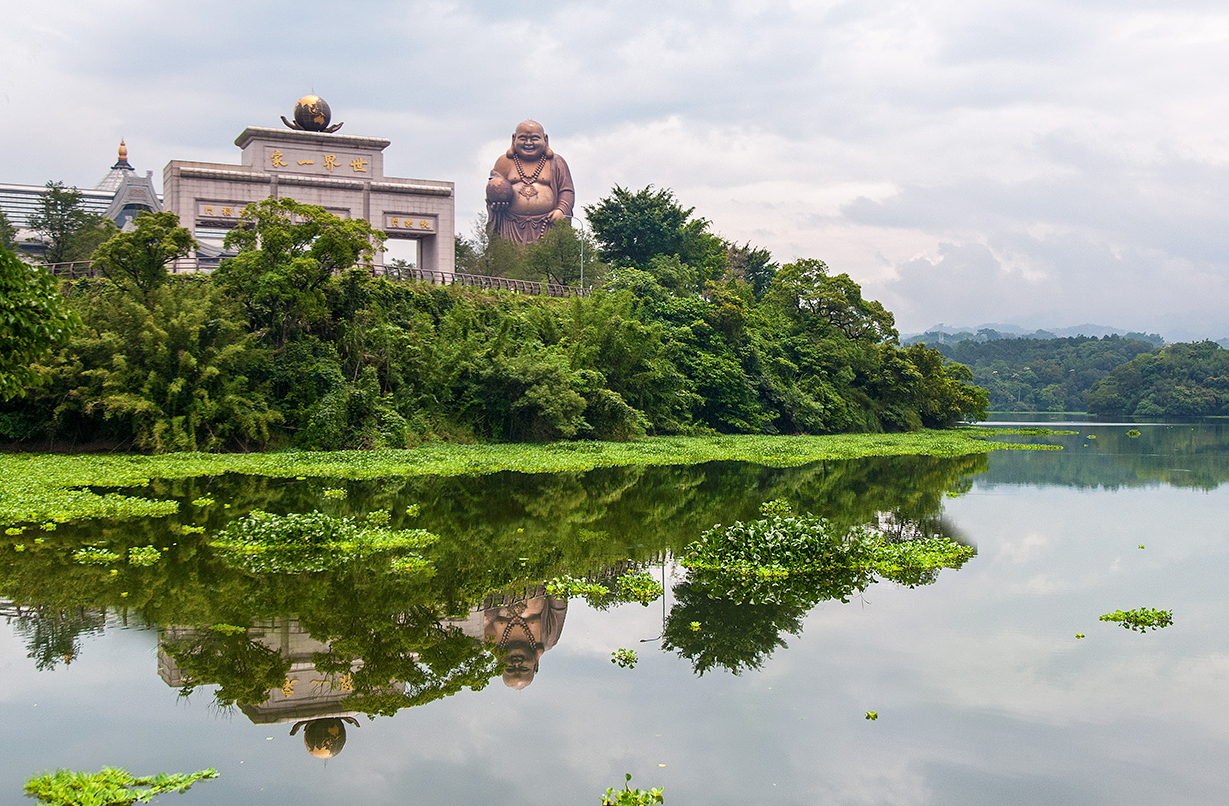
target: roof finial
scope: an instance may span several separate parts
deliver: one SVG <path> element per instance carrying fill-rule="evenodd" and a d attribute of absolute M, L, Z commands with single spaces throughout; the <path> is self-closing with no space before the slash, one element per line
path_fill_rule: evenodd
<path fill-rule="evenodd" d="M 112 166 L 112 170 L 116 169 L 129 170 L 134 170 L 127 159 L 128 151 L 124 140 L 122 138 L 118 150 L 118 158 L 116 163 Z"/>

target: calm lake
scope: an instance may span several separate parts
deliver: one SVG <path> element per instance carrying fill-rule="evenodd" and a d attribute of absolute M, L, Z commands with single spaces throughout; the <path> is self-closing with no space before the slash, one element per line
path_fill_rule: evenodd
<path fill-rule="evenodd" d="M 618 468 L 571 474 L 350 482 L 232 477 L 160 483 L 140 493 L 183 501 L 178 517 L 68 525 L 0 541 L 0 714 L 13 739 L 0 758 L 0 803 L 21 803 L 21 782 L 44 769 L 122 766 L 138 774 L 217 768 L 221 777 L 158 800 L 168 804 L 597 804 L 608 786 L 662 787 L 670 804 L 1229 804 L 1229 606 L 1229 426 L 1077 423 L 1074 435 L 1000 439 L 1061 444 L 1062 451 L 1004 451 L 957 459 L 914 457 L 824 462 L 786 470 L 720 462 L 696 467 Z M 674 554 L 715 524 L 756 518 L 759 505 L 774 498 L 842 524 L 872 523 L 903 538 L 943 534 L 976 548 L 976 557 L 907 586 L 881 580 L 843 601 L 785 588 L 752 598 L 724 595 L 672 562 Z M 219 529 L 251 510 L 359 515 L 385 509 L 394 528 L 424 528 L 442 539 L 426 552 L 435 574 L 389 575 L 362 561 L 315 573 L 263 574 L 228 565 L 207 542 Z M 647 605 L 614 597 L 557 599 L 535 584 L 565 574 L 613 585 L 620 573 L 643 569 L 664 585 L 665 595 Z M 158 547 L 161 558 L 149 566 L 74 562 L 74 551 L 89 545 Z M 1139 607 L 1173 610 L 1173 626 L 1141 634 L 1097 617 Z M 630 668 L 611 662 L 620 648 L 637 654 Z"/>

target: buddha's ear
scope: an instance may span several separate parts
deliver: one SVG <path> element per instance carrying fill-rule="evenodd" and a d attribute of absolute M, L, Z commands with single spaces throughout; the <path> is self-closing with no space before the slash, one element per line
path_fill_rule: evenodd
<path fill-rule="evenodd" d="M 544 134 L 544 141 L 546 145 L 544 154 L 546 158 L 553 158 L 554 153 L 549 144 L 549 137 Z"/>
<path fill-rule="evenodd" d="M 512 144 L 506 152 L 506 156 L 510 159 L 514 157 L 515 133 L 512 136 Z"/>

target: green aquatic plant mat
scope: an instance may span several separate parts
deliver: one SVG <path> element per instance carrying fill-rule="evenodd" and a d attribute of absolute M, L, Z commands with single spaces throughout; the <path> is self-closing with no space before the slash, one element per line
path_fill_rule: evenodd
<path fill-rule="evenodd" d="M 601 806 L 652 806 L 663 803 L 663 793 L 661 788 L 654 788 L 650 790 L 633 789 L 630 787 L 631 773 L 625 775 L 625 788 L 618 790 L 609 787 L 602 797 Z"/>
<path fill-rule="evenodd" d="M 180 453 L 156 455 L 0 454 L 0 526 L 39 522 L 64 522 L 94 518 L 162 517 L 179 511 L 180 503 L 114 491 L 146 487 L 154 478 L 175 479 L 219 476 L 231 473 L 289 479 L 304 478 L 359 479 L 428 475 L 447 476 L 480 475 L 504 471 L 532 473 L 570 472 L 615 466 L 691 465 L 714 461 L 738 461 L 776 467 L 798 466 L 822 460 L 901 455 L 960 456 L 1006 449 L 1058 450 L 1058 446 L 991 441 L 983 437 L 1014 432 L 1002 429 L 961 428 L 956 430 L 814 436 L 753 436 L 657 437 L 626 443 L 578 441 L 543 444 L 500 444 L 478 445 L 431 444 L 408 450 L 337 451 L 333 452 L 290 451 L 247 454 Z"/>
<path fill-rule="evenodd" d="M 298 573 L 330 570 L 351 562 L 376 555 L 388 555 L 390 570 L 400 573 L 411 573 L 429 569 L 429 563 L 415 552 L 439 540 L 436 536 L 424 530 L 393 531 L 376 524 L 387 519 L 340 517 L 318 512 L 280 516 L 256 510 L 226 527 L 211 544 L 229 564 L 252 573 Z"/>
<path fill-rule="evenodd" d="M 62 769 L 42 774 L 27 781 L 24 787 L 26 795 L 50 806 L 124 806 L 128 804 L 148 802 L 158 795 L 170 792 L 185 792 L 199 780 L 216 778 L 218 773 L 211 768 L 188 774 L 172 774 L 162 773 L 152 776 L 136 777 L 122 769 L 105 767 L 97 772 L 78 772 Z"/>
<path fill-rule="evenodd" d="M 826 519 L 808 515 L 792 515 L 786 502 L 774 501 L 763 505 L 763 519 L 712 528 L 684 549 L 680 562 L 686 568 L 768 580 L 781 579 L 798 574 L 830 574 L 834 572 L 851 572 L 850 590 L 860 588 L 865 581 L 859 577 L 871 573 L 906 584 L 921 584 L 928 573 L 940 568 L 957 568 L 975 554 L 975 550 L 945 538 L 930 537 L 901 541 L 893 540 L 869 527 L 839 528 Z"/>

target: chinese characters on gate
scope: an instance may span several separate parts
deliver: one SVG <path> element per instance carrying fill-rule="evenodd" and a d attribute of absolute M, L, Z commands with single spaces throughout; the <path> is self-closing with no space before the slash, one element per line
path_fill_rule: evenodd
<path fill-rule="evenodd" d="M 430 231 L 434 229 L 432 221 L 424 218 L 415 218 L 407 216 L 389 216 L 387 220 L 387 229 L 417 229 L 425 231 Z"/>
<path fill-rule="evenodd" d="M 330 173 L 335 173 L 339 168 L 344 172 L 347 164 L 351 173 L 368 173 L 369 159 L 359 156 L 349 159 L 348 163 L 343 161 L 345 157 L 340 157 L 336 154 L 288 155 L 279 149 L 275 149 L 269 153 L 269 168 L 282 168 L 291 167 L 286 157 L 290 156 L 298 166 L 303 167 L 319 165 Z"/>

